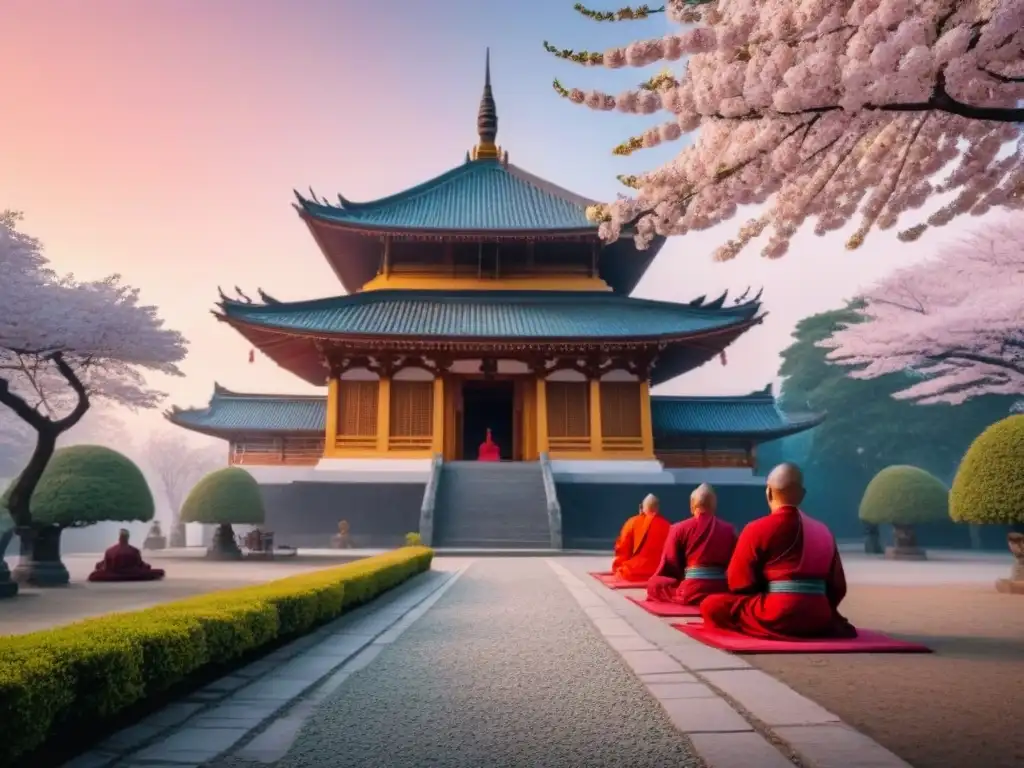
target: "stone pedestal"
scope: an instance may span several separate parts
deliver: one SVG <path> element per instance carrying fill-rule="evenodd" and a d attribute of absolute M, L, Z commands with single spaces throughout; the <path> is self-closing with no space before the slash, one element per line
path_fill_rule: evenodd
<path fill-rule="evenodd" d="M 22 537 L 22 546 L 20 560 L 13 572 L 13 579 L 19 583 L 38 587 L 54 587 L 67 586 L 70 581 L 70 574 L 60 558 L 60 544 L 61 528 L 48 526 L 37 530 L 30 537 Z"/>
<path fill-rule="evenodd" d="M 0 599 L 17 596 L 19 590 L 19 586 L 16 582 L 12 581 L 10 571 L 4 560 L 0 559 Z"/>
<path fill-rule="evenodd" d="M 1024 595 L 1024 580 L 1000 579 L 996 583 L 996 588 L 999 593 L 1010 594 Z"/>
<path fill-rule="evenodd" d="M 891 560 L 920 561 L 928 559 L 925 550 L 917 547 L 905 547 L 894 546 L 885 548 L 885 558 Z"/>

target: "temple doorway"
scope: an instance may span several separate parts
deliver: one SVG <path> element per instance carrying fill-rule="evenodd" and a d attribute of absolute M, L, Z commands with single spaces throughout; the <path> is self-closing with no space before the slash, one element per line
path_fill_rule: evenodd
<path fill-rule="evenodd" d="M 515 460 L 514 417 L 515 387 L 513 381 L 463 381 L 462 394 L 463 413 L 461 442 L 463 460 L 477 460 L 479 446 L 485 441 L 487 429 L 491 430 L 493 440 L 499 447 L 501 460 Z"/>

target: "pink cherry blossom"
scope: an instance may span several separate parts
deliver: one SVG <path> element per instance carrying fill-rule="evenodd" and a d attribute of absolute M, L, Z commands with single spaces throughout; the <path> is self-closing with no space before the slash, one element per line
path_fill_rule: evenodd
<path fill-rule="evenodd" d="M 667 111 L 678 129 L 654 128 L 637 137 L 644 148 L 692 134 L 677 158 L 638 177 L 636 194 L 589 210 L 605 237 L 615 239 L 623 228 L 632 229 L 641 248 L 657 235 L 682 234 L 715 226 L 735 216 L 738 204 L 767 204 L 757 227 L 743 226 L 715 255 L 720 259 L 734 258 L 757 234 L 767 234 L 766 257 L 781 256 L 794 233 L 808 222 L 818 234 L 833 232 L 859 217 L 859 225 L 846 247 L 859 248 L 872 229 L 899 227 L 901 240 L 911 240 L 962 215 L 980 215 L 994 208 L 1023 209 L 1024 201 L 1024 0 L 713 0 L 699 3 L 669 0 L 664 12 L 680 29 L 666 37 L 637 41 L 597 56 L 552 50 L 555 54 L 590 66 L 639 67 L 686 58 L 671 74 L 619 96 L 557 88 L 571 100 L 598 109 L 643 114 Z M 939 210 L 918 211 L 942 194 Z"/>
<path fill-rule="evenodd" d="M 867 379 L 899 371 L 914 371 L 921 380 L 894 396 L 923 403 L 959 403 L 983 394 L 1024 395 L 1024 214 L 1015 213 L 980 229 L 943 250 L 936 258 L 896 272 L 865 294 L 864 322 L 850 325 L 820 344 L 832 350 L 827 358 L 836 364 L 855 367 L 850 376 Z"/>
<path fill-rule="evenodd" d="M 134 408 L 154 408 L 166 395 L 147 386 L 142 372 L 149 371 L 182 376 L 177 364 L 186 356 L 186 341 L 178 332 L 165 328 L 156 307 L 141 304 L 138 290 L 122 284 L 119 275 L 92 282 L 77 281 L 73 276 L 59 276 L 50 268 L 39 241 L 18 230 L 18 215 L 0 212 L 0 344 L 0 409 L 8 410 L 37 433 L 34 456 L 11 492 L 9 507 L 11 515 L 22 526 L 29 524 L 28 500 L 61 434 L 75 426 L 85 414 L 94 398 Z"/>

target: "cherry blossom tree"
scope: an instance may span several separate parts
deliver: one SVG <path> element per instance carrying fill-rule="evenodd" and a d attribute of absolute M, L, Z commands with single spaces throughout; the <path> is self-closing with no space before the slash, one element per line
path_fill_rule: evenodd
<path fill-rule="evenodd" d="M 32 454 L 7 495 L 7 508 L 22 542 L 23 563 L 33 556 L 37 539 L 28 503 L 55 449 L 59 437 L 80 422 L 95 398 L 131 408 L 151 408 L 159 404 L 166 395 L 147 386 L 142 371 L 153 371 L 171 375 L 182 375 L 176 364 L 186 356 L 186 341 L 178 332 L 164 328 L 155 307 L 140 304 L 139 291 L 123 284 L 117 275 L 99 281 L 85 282 L 53 272 L 38 240 L 19 230 L 20 215 L 9 212 L 0 214 L 0 360 L 0 403 L 35 432 Z M 26 577 L 31 580 L 31 558 Z"/>
<path fill-rule="evenodd" d="M 639 248 L 656 237 L 706 229 L 733 218 L 741 205 L 764 205 L 761 214 L 740 225 L 735 236 L 716 251 L 717 260 L 732 259 L 753 239 L 767 231 L 766 257 L 783 256 L 794 233 L 811 218 L 818 235 L 838 230 L 859 215 L 861 223 L 846 245 L 857 249 L 873 228 L 888 229 L 900 225 L 904 215 L 929 203 L 940 208 L 900 231 L 900 240 L 911 241 L 963 214 L 979 215 L 994 207 L 1024 208 L 1024 106 L 1024 0 L 669 0 L 663 8 L 639 7 L 604 13 L 576 5 L 581 14 L 600 22 L 642 19 L 663 11 L 680 30 L 671 34 L 598 53 L 544 46 L 558 58 L 591 67 L 622 68 L 686 61 L 617 96 L 553 84 L 558 95 L 596 110 L 641 114 L 668 113 L 668 121 L 622 143 L 614 152 L 623 155 L 684 137 L 691 140 L 673 161 L 643 174 L 618 178 L 637 193 L 588 210 L 605 239 L 615 239 L 623 229 L 633 228 Z"/>
<path fill-rule="evenodd" d="M 919 381 L 893 396 L 923 403 L 960 403 L 983 394 L 1024 395 L 1024 214 L 1017 214 L 987 225 L 943 250 L 937 258 L 897 271 L 865 294 L 864 321 L 846 326 L 820 345 L 832 350 L 827 357 L 836 364 L 854 367 L 849 374 L 854 378 L 869 379 L 898 371 L 913 371 Z"/>

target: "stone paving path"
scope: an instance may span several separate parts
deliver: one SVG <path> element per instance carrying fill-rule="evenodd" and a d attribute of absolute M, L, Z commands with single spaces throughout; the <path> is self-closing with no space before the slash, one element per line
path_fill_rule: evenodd
<path fill-rule="evenodd" d="M 585 574 L 593 564 L 581 559 L 437 559 L 434 573 L 424 575 L 364 608 L 168 708 L 71 763 L 65 768 L 322 768 L 533 766 L 555 768 L 672 766 L 702 768 L 910 768 L 906 763 L 826 710 L 736 656 L 708 648 L 677 631 Z"/>
<path fill-rule="evenodd" d="M 356 673 L 318 707 L 286 756 L 275 764 L 281 768 L 415 768 L 432 765 L 439 768 L 612 766 L 640 768 L 700 766 L 690 744 L 598 633 L 549 567 L 539 560 L 480 560 L 419 620 L 367 667 Z M 226 758 L 214 766 L 256 765 L 237 758 Z"/>

